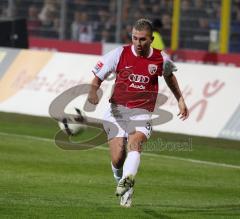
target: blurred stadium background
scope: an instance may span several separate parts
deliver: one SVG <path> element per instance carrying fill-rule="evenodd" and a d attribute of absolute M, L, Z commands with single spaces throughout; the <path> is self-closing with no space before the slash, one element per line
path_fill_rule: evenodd
<path fill-rule="evenodd" d="M 178 49 L 176 48 L 186 49 L 211 50 L 218 51 L 222 53 L 231 52 L 240 52 L 240 0 L 234 0 L 160 0 L 104 0 L 102 1 L 70 0 L 1 0 L 0 5 L 0 19 L 10 19 L 18 17 L 26 18 L 28 31 L 29 36 L 33 36 L 58 39 L 64 39 L 85 42 L 101 42 L 124 43 L 130 42 L 131 24 L 137 19 L 143 16 L 150 19 L 160 19 L 162 22 L 161 34 L 165 43 L 167 48 Z M 211 43 L 222 45 L 213 47 Z M 226 21 L 220 25 L 221 21 Z M 177 33 L 172 34 L 172 30 Z"/>
<path fill-rule="evenodd" d="M 143 218 L 198 218 L 207 219 L 240 218 L 240 102 L 239 98 L 240 62 L 240 0 L 104 0 L 100 1 L 88 0 L 0 0 L 0 7 L 0 195 L 0 218 Z M 163 123 L 159 132 L 154 132 L 143 153 L 141 167 L 137 180 L 133 209 L 119 209 L 119 202 L 114 195 L 114 182 L 110 168 L 107 143 L 89 150 L 63 150 L 55 145 L 54 136 L 59 129 L 55 120 L 49 118 L 48 109 L 53 99 L 65 90 L 89 80 L 88 72 L 102 54 L 117 46 L 131 41 L 131 24 L 140 17 L 152 19 L 160 19 L 162 23 L 161 34 L 167 50 L 180 68 L 178 77 L 186 100 L 192 112 L 192 117 L 183 124 L 176 119 L 172 120 L 170 125 Z M 161 90 L 168 98 L 166 109 L 176 114 L 177 104 L 162 83 Z M 88 139 L 95 136 L 99 130 L 87 129 L 79 139 Z M 95 115 L 97 119 L 106 105 L 100 102 Z M 109 91 L 111 87 L 106 83 L 103 91 Z"/>

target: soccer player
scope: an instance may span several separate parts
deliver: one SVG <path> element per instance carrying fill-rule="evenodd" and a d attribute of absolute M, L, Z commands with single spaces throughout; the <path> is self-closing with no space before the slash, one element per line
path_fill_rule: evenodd
<path fill-rule="evenodd" d="M 120 197 L 120 206 L 130 207 L 132 203 L 133 188 L 140 161 L 140 157 L 142 145 L 150 137 L 152 129 L 151 124 L 151 113 L 154 109 L 158 93 L 158 78 L 163 75 L 167 84 L 178 101 L 179 113 L 180 119 L 185 120 L 188 116 L 188 110 L 183 97 L 179 88 L 177 80 L 173 73 L 176 69 L 175 65 L 163 51 L 151 48 L 153 28 L 151 22 L 146 19 L 138 19 L 134 25 L 132 31 L 132 44 L 120 47 L 113 50 L 103 56 L 93 69 L 94 77 L 91 83 L 91 88 L 88 95 L 88 101 L 93 104 L 97 104 L 99 100 L 97 92 L 103 80 L 112 72 L 116 72 L 116 77 L 115 84 L 112 95 L 109 101 L 109 108 L 105 114 L 103 125 L 108 137 L 113 175 L 117 182 L 116 195 Z"/>

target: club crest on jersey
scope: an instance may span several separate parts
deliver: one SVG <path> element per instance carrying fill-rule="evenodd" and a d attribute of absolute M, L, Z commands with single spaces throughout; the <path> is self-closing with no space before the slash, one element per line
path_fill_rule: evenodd
<path fill-rule="evenodd" d="M 94 72 L 97 73 L 100 71 L 104 64 L 100 61 L 98 61 L 94 68 Z"/>
<path fill-rule="evenodd" d="M 148 70 L 151 75 L 155 74 L 157 71 L 157 65 L 153 64 L 149 64 L 148 66 Z"/>

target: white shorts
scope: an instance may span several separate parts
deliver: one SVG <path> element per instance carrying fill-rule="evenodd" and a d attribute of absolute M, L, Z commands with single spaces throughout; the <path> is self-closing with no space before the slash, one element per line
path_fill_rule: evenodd
<path fill-rule="evenodd" d="M 134 133 L 135 131 L 139 131 L 143 133 L 147 138 L 147 140 L 150 136 L 152 132 L 151 119 L 151 113 L 148 111 L 144 109 L 137 108 L 131 109 L 121 105 L 110 104 L 110 105 L 104 116 L 103 120 L 103 126 L 109 140 L 115 137 L 125 137 L 127 138 L 130 133 Z"/>

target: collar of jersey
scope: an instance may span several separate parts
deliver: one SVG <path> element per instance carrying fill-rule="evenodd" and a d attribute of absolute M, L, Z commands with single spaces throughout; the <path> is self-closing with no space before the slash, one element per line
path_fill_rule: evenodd
<path fill-rule="evenodd" d="M 153 48 L 151 46 L 150 48 L 150 52 L 147 58 L 150 58 L 152 56 L 153 52 Z M 137 55 L 134 49 L 134 45 L 131 46 L 132 53 L 136 56 L 137 56 Z"/>

